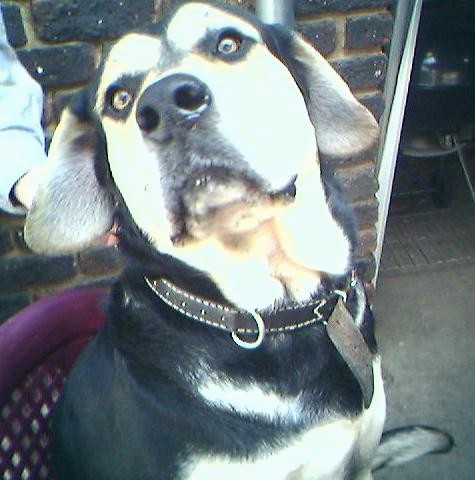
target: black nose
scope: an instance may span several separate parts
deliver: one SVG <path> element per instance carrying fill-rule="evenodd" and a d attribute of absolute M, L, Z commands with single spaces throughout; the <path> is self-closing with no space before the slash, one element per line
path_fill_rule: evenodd
<path fill-rule="evenodd" d="M 191 123 L 195 123 L 200 116 L 207 110 L 211 103 L 211 95 L 207 86 L 197 78 L 187 74 L 172 74 L 152 84 L 144 91 L 139 100 L 137 107 L 136 116 L 139 127 L 148 134 L 166 123 L 173 125 L 184 126 Z"/>

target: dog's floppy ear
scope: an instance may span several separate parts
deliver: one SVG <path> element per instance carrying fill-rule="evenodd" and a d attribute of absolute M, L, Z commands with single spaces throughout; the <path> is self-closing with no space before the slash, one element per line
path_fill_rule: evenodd
<path fill-rule="evenodd" d="M 299 65 L 303 70 L 302 74 L 308 90 L 307 106 L 311 120 L 315 128 L 318 147 L 322 154 L 333 157 L 347 157 L 361 153 L 373 146 L 378 138 L 378 125 L 371 113 L 357 101 L 344 81 L 321 55 L 297 33 L 292 32 L 292 46 L 293 54 Z"/>
<path fill-rule="evenodd" d="M 52 140 L 44 175 L 34 196 L 31 208 L 27 214 L 24 231 L 26 242 L 31 249 L 40 253 L 55 255 L 75 252 L 87 246 L 110 229 L 113 221 L 113 203 L 111 195 L 98 181 L 96 161 L 102 156 L 105 162 L 106 150 L 105 139 L 101 127 L 88 111 L 84 92 L 63 112 Z"/>

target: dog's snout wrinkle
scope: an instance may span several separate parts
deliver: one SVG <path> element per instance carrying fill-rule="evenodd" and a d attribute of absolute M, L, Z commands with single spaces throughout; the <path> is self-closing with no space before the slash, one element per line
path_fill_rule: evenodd
<path fill-rule="evenodd" d="M 186 128 L 198 121 L 211 104 L 211 94 L 207 85 L 197 78 L 187 74 L 176 73 L 163 78 L 147 87 L 139 99 L 136 116 L 137 122 L 142 131 L 149 134 L 156 131 L 161 127 L 171 127 Z"/>

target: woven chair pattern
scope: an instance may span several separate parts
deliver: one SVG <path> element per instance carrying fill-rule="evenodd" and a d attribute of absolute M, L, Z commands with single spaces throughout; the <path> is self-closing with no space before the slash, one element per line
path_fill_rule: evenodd
<path fill-rule="evenodd" d="M 53 480 L 49 466 L 48 450 L 50 439 L 50 419 L 53 408 L 58 399 L 65 380 L 65 372 L 58 366 L 40 365 L 26 377 L 22 384 L 16 388 L 2 408 L 0 414 L 3 425 L 0 443 L 0 469 L 3 473 L 2 480 Z"/>
<path fill-rule="evenodd" d="M 61 393 L 68 373 L 83 348 L 100 327 L 105 319 L 101 304 L 107 291 L 95 288 L 66 291 L 39 301 L 13 317 L 0 327 L 0 480 L 55 480 L 50 467 L 49 450 L 52 413 Z"/>

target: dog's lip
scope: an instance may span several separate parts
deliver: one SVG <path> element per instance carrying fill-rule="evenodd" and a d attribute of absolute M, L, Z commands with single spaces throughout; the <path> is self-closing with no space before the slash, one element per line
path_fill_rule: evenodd
<path fill-rule="evenodd" d="M 296 183 L 297 179 L 297 175 L 294 175 L 291 179 L 283 188 L 270 191 L 270 198 L 285 198 L 290 200 L 295 198 L 297 193 Z"/>
<path fill-rule="evenodd" d="M 198 189 L 204 187 L 213 181 L 225 183 L 238 182 L 242 183 L 244 189 L 251 191 L 258 192 L 263 195 L 267 195 L 273 199 L 284 198 L 291 199 L 295 198 L 297 190 L 296 187 L 297 174 L 293 175 L 287 183 L 282 188 L 272 188 L 263 181 L 257 179 L 256 175 L 250 175 L 245 172 L 232 168 L 220 166 L 209 166 L 195 170 L 189 177 L 185 185 L 184 189 Z"/>
<path fill-rule="evenodd" d="M 228 194 L 236 199 L 247 194 L 261 194 L 266 190 L 266 186 L 253 175 L 250 175 L 246 172 L 226 166 L 214 165 L 206 165 L 194 169 L 189 175 L 182 188 L 182 196 L 186 203 L 193 203 L 197 198 L 205 199 L 205 196 L 211 204 L 219 200 L 216 198 L 220 196 L 224 197 Z"/>
<path fill-rule="evenodd" d="M 210 213 L 237 203 L 244 205 L 256 205 L 263 202 L 280 203 L 288 203 L 294 201 L 296 194 L 296 185 L 297 175 L 293 175 L 287 183 L 281 188 L 272 188 L 256 175 L 223 166 L 208 166 L 204 168 L 199 168 L 190 174 L 181 191 L 182 202 L 188 215 L 201 217 L 204 212 Z"/>
<path fill-rule="evenodd" d="M 174 218 L 174 231 L 171 239 L 176 246 L 192 238 L 202 238 L 212 232 L 224 231 L 228 233 L 239 234 L 271 217 L 274 206 L 285 205 L 293 202 L 296 194 L 296 184 L 297 175 L 293 175 L 283 187 L 273 189 L 256 175 L 234 169 L 221 166 L 208 166 L 195 169 L 189 174 L 180 192 L 180 204 L 183 208 L 179 210 Z"/>

